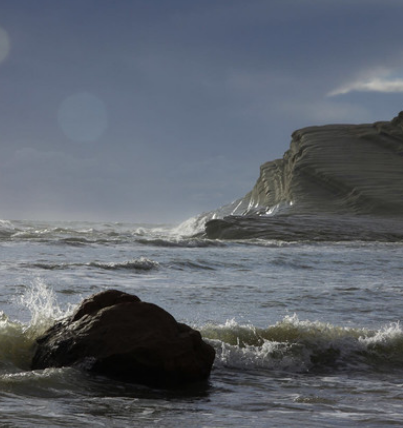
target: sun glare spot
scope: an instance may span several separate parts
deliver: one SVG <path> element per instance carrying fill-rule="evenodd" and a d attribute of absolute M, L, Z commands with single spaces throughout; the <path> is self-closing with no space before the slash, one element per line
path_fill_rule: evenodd
<path fill-rule="evenodd" d="M 80 93 L 76 93 L 64 99 L 59 108 L 58 113 L 58 122 L 65 135 L 73 141 L 82 142 L 92 142 L 98 140 L 107 128 L 107 111 L 105 103 L 95 95 L 85 92 Z"/>
<path fill-rule="evenodd" d="M 10 50 L 10 42 L 9 37 L 7 31 L 0 27 L 0 63 L 4 60 L 5 60 Z"/>

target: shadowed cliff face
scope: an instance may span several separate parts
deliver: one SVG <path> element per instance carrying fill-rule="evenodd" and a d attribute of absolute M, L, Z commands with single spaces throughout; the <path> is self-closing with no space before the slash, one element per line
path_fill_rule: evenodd
<path fill-rule="evenodd" d="M 233 214 L 264 214 L 279 205 L 287 208 L 287 213 L 332 213 L 378 214 L 387 216 L 403 214 L 403 111 L 390 122 L 378 122 L 373 124 L 355 125 L 332 125 L 304 128 L 293 133 L 291 146 L 282 159 L 262 164 L 259 178 L 251 193 L 247 195 L 248 207 L 243 213 L 237 212 Z"/>
<path fill-rule="evenodd" d="M 344 219 L 358 215 L 374 218 L 392 218 L 399 223 L 399 217 L 403 217 L 403 111 L 395 118 L 389 122 L 378 122 L 373 124 L 351 125 L 332 125 L 304 128 L 293 133 L 290 148 L 281 159 L 265 163 L 260 167 L 260 175 L 252 191 L 243 198 L 212 213 L 205 215 L 205 219 L 223 218 L 227 216 L 252 216 L 256 228 L 257 216 L 265 215 L 266 221 L 260 220 L 261 227 L 266 233 L 271 224 L 266 215 L 294 215 L 332 217 L 333 222 L 342 215 Z M 217 230 L 229 230 L 230 226 L 218 221 L 214 224 L 207 223 L 207 235 L 213 237 L 223 237 Z M 230 222 L 233 228 L 236 222 L 238 228 L 245 224 L 245 218 L 232 218 Z"/>

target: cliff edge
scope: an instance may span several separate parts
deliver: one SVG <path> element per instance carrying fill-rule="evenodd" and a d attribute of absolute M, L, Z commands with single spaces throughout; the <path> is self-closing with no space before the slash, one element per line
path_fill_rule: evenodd
<path fill-rule="evenodd" d="M 391 121 L 377 122 L 372 124 L 312 126 L 298 130 L 293 133 L 290 148 L 281 159 L 268 162 L 260 166 L 260 175 L 253 189 L 244 197 L 203 217 L 207 220 L 236 216 L 261 217 L 276 214 L 312 216 L 353 216 L 360 215 L 374 217 L 403 218 L 403 111 Z M 211 236 L 212 225 L 207 222 L 207 235 Z M 217 223 L 213 228 L 217 230 Z"/>
<path fill-rule="evenodd" d="M 275 211 L 277 207 L 286 207 L 288 213 L 343 213 L 393 215 L 403 214 L 403 111 L 390 122 L 377 122 L 373 124 L 351 125 L 330 125 L 304 128 L 293 133 L 290 149 L 285 153 L 283 158 L 263 164 L 260 169 L 260 175 L 252 191 L 246 195 L 242 204 L 244 208 L 243 212 L 236 212 L 232 214 L 264 214 Z"/>

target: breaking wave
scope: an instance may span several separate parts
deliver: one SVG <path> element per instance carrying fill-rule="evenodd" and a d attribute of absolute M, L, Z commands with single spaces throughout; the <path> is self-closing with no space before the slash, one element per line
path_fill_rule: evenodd
<path fill-rule="evenodd" d="M 123 269 L 139 271 L 148 271 L 159 268 L 159 263 L 153 260 L 146 258 L 142 257 L 140 258 L 127 261 L 123 262 L 91 262 L 87 264 L 88 266 L 102 269 L 111 270 L 119 270 Z"/>
<path fill-rule="evenodd" d="M 225 247 L 226 243 L 218 240 L 210 239 L 206 239 L 195 237 L 189 238 L 175 237 L 171 237 L 167 239 L 159 238 L 155 238 L 139 239 L 135 240 L 140 244 L 159 247 L 175 248 L 173 247 L 181 248 L 196 248 L 219 247 Z"/>
<path fill-rule="evenodd" d="M 202 335 L 215 347 L 217 354 L 215 364 L 217 368 L 225 367 L 237 370 L 242 369 L 258 369 L 282 371 L 294 373 L 305 373 L 321 371 L 328 372 L 337 370 L 362 371 L 403 369 L 403 331 L 399 323 L 394 323 L 375 331 L 359 328 L 347 328 L 319 322 L 301 321 L 295 316 L 286 318 L 276 324 L 265 329 L 258 328 L 251 325 L 240 325 L 233 321 L 229 321 L 223 325 L 207 325 L 202 328 Z"/>
<path fill-rule="evenodd" d="M 123 270 L 146 271 L 150 271 L 159 268 L 160 264 L 158 262 L 148 258 L 140 257 L 140 258 L 118 262 L 109 262 L 93 261 L 86 263 L 61 263 L 39 262 L 28 264 L 23 263 L 22 266 L 32 268 L 37 268 L 47 270 L 63 270 L 84 267 L 101 269 L 106 270 Z"/>
<path fill-rule="evenodd" d="M 19 303 L 21 307 L 27 309 L 30 314 L 30 320 L 26 323 L 19 321 L 10 320 L 4 312 L 0 312 L 0 379 L 2 375 L 29 370 L 33 351 L 33 346 L 36 338 L 42 334 L 59 319 L 72 313 L 73 306 L 68 306 L 64 311 L 60 308 L 57 302 L 53 291 L 49 288 L 40 280 L 36 280 L 32 286 L 27 289 L 25 294 L 21 296 Z"/>
<path fill-rule="evenodd" d="M 316 321 L 302 321 L 296 315 L 286 317 L 277 323 L 266 328 L 240 324 L 232 320 L 222 324 L 208 324 L 197 328 L 205 340 L 214 346 L 216 353 L 215 370 L 228 369 L 236 371 L 247 370 L 261 372 L 285 372 L 297 374 L 340 371 L 357 372 L 403 370 L 403 329 L 399 323 L 393 323 L 376 330 L 370 330 L 358 327 L 344 327 Z M 0 380 L 4 376 L 29 370 L 35 339 L 58 320 L 73 313 L 74 306 L 70 305 L 63 309 L 59 307 L 52 290 L 42 283 L 38 282 L 20 298 L 20 304 L 31 312 L 29 322 L 11 321 L 5 313 L 0 313 Z"/>
<path fill-rule="evenodd" d="M 8 238 L 14 234 L 15 232 L 16 234 L 16 229 L 12 222 L 7 220 L 1 220 L 0 218 L 0 239 L 3 239 Z"/>

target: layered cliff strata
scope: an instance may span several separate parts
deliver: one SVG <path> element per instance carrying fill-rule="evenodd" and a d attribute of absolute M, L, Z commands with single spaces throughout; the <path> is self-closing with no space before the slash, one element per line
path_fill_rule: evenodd
<path fill-rule="evenodd" d="M 362 215 L 380 217 L 403 217 L 403 111 L 391 121 L 357 125 L 330 125 L 309 127 L 293 132 L 290 148 L 281 159 L 265 163 L 260 167 L 260 175 L 252 191 L 243 198 L 218 210 L 204 219 L 228 216 L 258 216 L 270 214 L 303 215 Z"/>
<path fill-rule="evenodd" d="M 254 188 L 245 198 L 243 202 L 244 211 L 233 214 L 262 214 L 283 205 L 289 213 L 315 213 L 322 212 L 333 213 L 337 212 L 366 214 L 397 215 L 403 214 L 403 111 L 391 121 L 360 125 L 331 125 L 306 128 L 293 132 L 291 146 L 282 159 L 266 163 L 261 166 L 260 176 Z"/>

